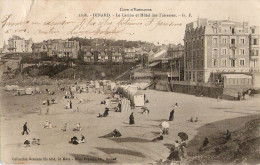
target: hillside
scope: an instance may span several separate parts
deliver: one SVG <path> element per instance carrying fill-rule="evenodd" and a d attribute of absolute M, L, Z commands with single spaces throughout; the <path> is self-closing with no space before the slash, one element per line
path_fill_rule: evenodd
<path fill-rule="evenodd" d="M 123 73 L 136 65 L 132 64 L 125 64 L 123 65 L 86 65 L 78 66 L 66 69 L 60 72 L 51 78 L 62 78 L 77 79 L 79 78 L 88 80 L 105 79 L 110 79 L 112 80 L 119 75 Z"/>
<path fill-rule="evenodd" d="M 219 163 L 224 164 L 234 163 L 236 164 L 244 162 L 251 164 L 256 164 L 260 162 L 260 125 L 260 115 L 253 115 L 255 116 L 250 116 L 235 118 L 208 124 L 198 129 L 198 133 L 194 139 L 189 142 L 188 147 L 188 153 L 189 157 L 187 160 L 189 164 L 213 164 Z M 205 137 L 208 137 L 209 143 L 204 149 L 199 149 Z M 227 141 L 224 137 L 227 129 L 229 129 L 231 133 L 231 139 Z"/>

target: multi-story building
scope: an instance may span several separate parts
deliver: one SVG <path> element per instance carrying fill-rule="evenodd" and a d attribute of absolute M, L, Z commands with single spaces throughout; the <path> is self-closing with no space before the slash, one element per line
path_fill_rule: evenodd
<path fill-rule="evenodd" d="M 59 39 L 55 39 L 53 40 L 49 40 L 38 43 L 33 44 L 32 49 L 33 49 L 33 53 L 46 53 L 47 56 L 53 56 L 55 55 L 59 57 L 67 57 L 74 58 L 74 59 L 78 58 L 79 46 L 79 42 L 75 41 L 63 40 Z"/>
<path fill-rule="evenodd" d="M 137 61 L 136 52 L 135 48 L 134 47 L 132 48 L 125 48 L 124 50 L 125 54 L 124 59 L 125 62 L 133 62 Z"/>
<path fill-rule="evenodd" d="M 250 55 L 250 50 L 252 46 L 252 41 L 255 42 L 256 35 L 252 35 L 252 27 L 251 30 L 247 22 L 238 22 L 226 20 L 211 20 L 198 18 L 197 21 L 187 24 L 186 27 L 184 39 L 184 80 L 188 81 L 199 82 L 214 82 L 220 78 L 221 74 L 226 73 L 250 73 L 250 63 L 252 63 L 252 58 Z"/>
<path fill-rule="evenodd" d="M 32 52 L 32 47 L 33 43 L 32 39 L 26 40 L 25 39 L 18 36 L 14 36 L 16 35 L 12 36 L 12 38 L 9 38 L 8 43 L 8 48 L 9 52 L 14 52 L 21 53 L 28 52 Z"/>
<path fill-rule="evenodd" d="M 84 61 L 87 62 L 123 62 L 123 60 L 124 52 L 123 47 L 119 46 L 107 46 L 93 45 L 91 46 L 82 46 L 81 50 L 82 49 L 84 53 Z"/>
<path fill-rule="evenodd" d="M 255 71 L 259 72 L 260 70 L 260 64 L 259 47 L 259 27 L 253 26 L 250 28 L 251 32 L 249 40 L 250 38 L 250 65 L 251 71 Z"/>

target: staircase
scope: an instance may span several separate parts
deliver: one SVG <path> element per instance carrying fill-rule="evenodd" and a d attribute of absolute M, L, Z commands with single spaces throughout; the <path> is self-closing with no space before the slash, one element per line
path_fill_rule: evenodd
<path fill-rule="evenodd" d="M 139 67 L 138 65 L 137 67 L 133 69 L 129 69 L 123 73 L 119 75 L 114 79 L 117 80 L 123 77 L 128 74 L 130 75 L 130 73 L 133 73 L 141 69 L 140 65 Z"/>

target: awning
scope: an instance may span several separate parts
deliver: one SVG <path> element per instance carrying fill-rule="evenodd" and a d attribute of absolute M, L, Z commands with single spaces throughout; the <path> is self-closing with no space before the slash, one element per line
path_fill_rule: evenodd
<path fill-rule="evenodd" d="M 152 74 L 151 73 L 147 73 L 135 72 L 133 76 L 133 77 L 137 78 L 146 77 L 152 77 Z"/>
<path fill-rule="evenodd" d="M 160 62 L 161 61 L 157 62 L 154 62 L 149 65 L 149 67 L 153 67 L 159 64 Z"/>
<path fill-rule="evenodd" d="M 222 74 L 222 77 L 225 77 L 229 79 L 230 78 L 238 78 L 236 79 L 241 78 L 252 79 L 252 76 L 243 74 Z"/>

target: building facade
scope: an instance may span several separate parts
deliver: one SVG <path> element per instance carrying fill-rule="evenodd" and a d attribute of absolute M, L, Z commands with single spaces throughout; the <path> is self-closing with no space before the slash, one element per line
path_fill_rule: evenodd
<path fill-rule="evenodd" d="M 87 62 L 120 62 L 118 63 L 123 62 L 124 52 L 124 51 L 123 47 L 119 46 L 108 46 L 94 45 L 92 46 L 82 46 L 81 50 L 82 49 L 84 53 L 84 61 Z"/>
<path fill-rule="evenodd" d="M 219 79 L 223 73 L 249 73 L 252 61 L 252 57 L 251 50 L 253 38 L 256 38 L 257 35 L 253 35 L 252 31 L 247 22 L 237 22 L 226 20 L 211 20 L 198 18 L 197 21 L 187 24 L 186 27 L 184 39 L 184 81 L 201 82 L 214 82 Z M 253 46 L 254 48 L 257 46 Z"/>
<path fill-rule="evenodd" d="M 49 40 L 38 43 L 33 44 L 32 48 L 32 52 L 37 54 L 44 53 L 48 56 L 69 57 L 75 59 L 78 58 L 78 53 L 80 48 L 79 46 L 79 42 L 75 41 L 63 40 L 59 39 L 55 39 L 53 40 Z"/>
<path fill-rule="evenodd" d="M 32 47 L 33 43 L 32 39 L 26 40 L 25 39 L 18 36 L 14 36 L 16 35 L 12 36 L 12 38 L 9 38 L 8 43 L 8 51 L 10 52 L 23 53 L 28 52 L 32 52 Z"/>
<path fill-rule="evenodd" d="M 250 65 L 251 71 L 256 72 L 260 72 L 260 64 L 259 47 L 259 27 L 253 26 L 251 28 L 250 26 L 251 33 L 249 38 L 250 42 Z"/>
<path fill-rule="evenodd" d="M 125 48 L 124 50 L 125 54 L 124 59 L 125 62 L 134 62 L 138 60 L 138 57 L 137 57 L 135 48 L 134 47 L 132 48 Z"/>

